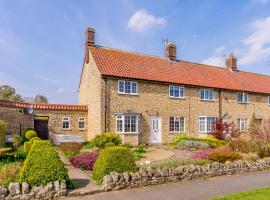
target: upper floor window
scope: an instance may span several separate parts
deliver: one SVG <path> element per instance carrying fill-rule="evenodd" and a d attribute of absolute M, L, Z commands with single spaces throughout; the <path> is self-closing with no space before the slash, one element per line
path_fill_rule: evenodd
<path fill-rule="evenodd" d="M 185 122 L 184 117 L 170 117 L 169 120 L 170 131 L 171 133 L 180 132 L 184 132 L 185 130 Z"/>
<path fill-rule="evenodd" d="M 213 90 L 211 89 L 201 89 L 200 94 L 201 101 L 202 100 L 213 100 Z"/>
<path fill-rule="evenodd" d="M 239 130 L 239 131 L 244 132 L 242 131 L 247 131 L 248 125 L 248 120 L 245 118 L 240 118 L 238 119 L 237 120 L 237 126 Z"/>
<path fill-rule="evenodd" d="M 178 98 L 183 98 L 184 96 L 184 87 L 180 86 L 176 86 L 170 85 L 169 88 L 169 97 Z"/>
<path fill-rule="evenodd" d="M 215 126 L 216 117 L 205 116 L 201 116 L 200 118 L 199 116 L 199 132 L 207 132 L 205 133 L 209 132 L 214 131 L 216 127 Z"/>
<path fill-rule="evenodd" d="M 85 130 L 85 118 L 83 117 L 79 117 L 78 122 L 80 131 L 81 130 Z"/>
<path fill-rule="evenodd" d="M 268 105 L 270 105 L 270 96 L 268 96 Z"/>
<path fill-rule="evenodd" d="M 237 102 L 240 103 L 248 103 L 248 93 L 244 92 L 238 92 L 237 95 Z"/>
<path fill-rule="evenodd" d="M 132 94 L 136 95 L 137 93 L 137 82 L 129 81 L 119 80 L 118 83 L 118 93 L 123 94 Z"/>
<path fill-rule="evenodd" d="M 62 120 L 62 128 L 66 130 L 69 130 L 70 128 L 70 118 L 68 117 L 63 117 Z"/>
<path fill-rule="evenodd" d="M 116 132 L 119 133 L 138 133 L 139 125 L 139 115 L 132 115 L 126 114 L 128 115 L 117 115 L 116 118 Z"/>

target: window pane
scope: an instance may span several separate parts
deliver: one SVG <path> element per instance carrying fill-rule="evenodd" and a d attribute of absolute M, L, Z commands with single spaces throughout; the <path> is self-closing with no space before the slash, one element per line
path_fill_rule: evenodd
<path fill-rule="evenodd" d="M 180 117 L 180 127 L 179 131 L 183 132 L 184 130 L 184 117 Z"/>
<path fill-rule="evenodd" d="M 182 87 L 180 87 L 180 97 L 184 97 L 184 88 Z"/>
<path fill-rule="evenodd" d="M 79 128 L 82 129 L 86 126 L 83 125 L 85 125 L 84 121 L 80 121 L 79 124 Z"/>
<path fill-rule="evenodd" d="M 169 122 L 170 126 L 169 124 L 170 128 L 170 132 L 174 132 L 174 117 L 170 117 Z"/>
<path fill-rule="evenodd" d="M 180 123 L 179 118 L 175 118 L 175 130 L 173 131 L 178 132 L 179 132 L 180 128 Z"/>
<path fill-rule="evenodd" d="M 124 82 L 123 81 L 119 81 L 119 86 L 118 84 L 119 90 L 118 88 L 119 92 L 124 92 Z"/>
<path fill-rule="evenodd" d="M 170 96 L 173 97 L 174 95 L 174 87 L 173 86 L 169 86 L 170 92 Z"/>
<path fill-rule="evenodd" d="M 201 132 L 205 132 L 206 130 L 206 121 L 205 117 L 200 117 L 199 120 L 199 131 Z"/>
<path fill-rule="evenodd" d="M 121 117 L 119 117 L 121 118 L 117 117 L 117 132 L 123 132 L 123 122 Z"/>
<path fill-rule="evenodd" d="M 135 94 L 137 93 L 137 83 L 133 82 L 132 83 L 132 93 Z"/>
<path fill-rule="evenodd" d="M 136 131 L 137 127 L 137 116 L 131 116 L 131 132 L 137 132 L 137 129 Z"/>
<path fill-rule="evenodd" d="M 202 99 L 204 99 L 204 92 L 203 88 L 200 92 L 201 98 Z"/>
<path fill-rule="evenodd" d="M 209 90 L 209 100 L 212 100 L 213 98 L 213 91 L 211 90 Z"/>
<path fill-rule="evenodd" d="M 125 81 L 125 93 L 131 93 L 131 83 L 129 81 Z"/>
<path fill-rule="evenodd" d="M 175 95 L 173 96 L 178 97 L 179 97 L 179 87 L 175 86 L 174 89 L 174 91 Z"/>
<path fill-rule="evenodd" d="M 131 128 L 131 120 L 130 116 L 125 116 L 125 132 L 130 132 Z"/>

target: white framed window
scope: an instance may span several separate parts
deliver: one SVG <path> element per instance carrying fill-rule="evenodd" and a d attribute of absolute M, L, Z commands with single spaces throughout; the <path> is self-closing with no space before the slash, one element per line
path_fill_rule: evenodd
<path fill-rule="evenodd" d="M 121 94 L 129 94 L 136 95 L 138 94 L 137 83 L 138 82 L 128 81 L 122 80 L 118 80 L 118 93 Z"/>
<path fill-rule="evenodd" d="M 237 121 L 237 126 L 240 132 L 244 132 L 247 131 L 248 127 L 248 122 L 247 118 L 238 118 Z"/>
<path fill-rule="evenodd" d="M 62 129 L 65 130 L 70 130 L 70 118 L 68 117 L 63 117 L 62 120 Z"/>
<path fill-rule="evenodd" d="M 268 96 L 268 105 L 270 105 L 270 96 Z"/>
<path fill-rule="evenodd" d="M 184 132 L 185 130 L 185 121 L 184 117 L 169 117 L 169 129 L 171 133 Z"/>
<path fill-rule="evenodd" d="M 139 131 L 139 115 L 125 114 L 121 115 L 116 115 L 116 132 L 119 133 L 138 133 Z"/>
<path fill-rule="evenodd" d="M 80 117 L 79 116 L 78 121 L 79 130 L 85 130 L 85 117 Z"/>
<path fill-rule="evenodd" d="M 237 95 L 237 102 L 240 103 L 248 103 L 248 93 L 244 92 L 238 92 Z"/>
<path fill-rule="evenodd" d="M 201 100 L 209 100 L 209 101 L 213 100 L 213 90 L 211 89 L 201 89 L 200 92 L 200 96 Z"/>
<path fill-rule="evenodd" d="M 216 127 L 215 126 L 215 122 L 217 118 L 216 117 L 208 116 L 200 116 L 199 118 L 198 116 L 199 122 L 199 132 L 205 133 L 209 132 L 214 131 Z"/>
<path fill-rule="evenodd" d="M 184 87 L 180 86 L 169 85 L 169 97 L 176 98 L 184 98 L 184 91 L 185 93 L 184 89 L 185 91 Z"/>

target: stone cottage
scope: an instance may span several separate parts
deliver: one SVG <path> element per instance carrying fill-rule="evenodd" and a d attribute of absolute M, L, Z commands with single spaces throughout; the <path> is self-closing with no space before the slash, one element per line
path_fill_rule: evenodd
<path fill-rule="evenodd" d="M 179 132 L 186 132 L 191 135 L 202 137 L 214 129 L 213 122 L 218 118 L 222 118 L 227 121 L 232 121 L 236 123 L 241 132 L 247 131 L 249 121 L 254 113 L 258 121 L 270 118 L 270 77 L 268 76 L 237 70 L 237 59 L 231 53 L 226 60 L 226 67 L 224 68 L 184 61 L 177 58 L 176 47 L 175 43 L 167 43 L 163 57 L 156 56 L 99 46 L 95 44 L 95 30 L 89 27 L 86 31 L 85 55 L 79 88 L 80 105 L 88 105 L 88 119 L 87 128 L 88 138 L 105 131 L 111 131 L 121 135 L 125 142 L 137 143 L 167 143 Z"/>

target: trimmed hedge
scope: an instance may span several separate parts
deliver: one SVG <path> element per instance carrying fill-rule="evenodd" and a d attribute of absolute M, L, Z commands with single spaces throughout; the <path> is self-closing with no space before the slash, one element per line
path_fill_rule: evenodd
<path fill-rule="evenodd" d="M 6 122 L 5 122 L 1 120 L 0 121 L 0 147 L 4 147 L 5 143 L 5 137 L 7 130 L 7 126 Z"/>
<path fill-rule="evenodd" d="M 30 140 L 30 141 L 25 142 L 24 145 L 24 151 L 28 153 L 30 151 L 32 144 L 33 146 L 34 141 L 38 140 L 42 140 L 38 137 L 32 137 Z"/>
<path fill-rule="evenodd" d="M 44 185 L 51 181 L 62 180 L 69 180 L 67 170 L 64 166 L 60 159 L 58 154 L 54 148 L 49 141 L 35 141 L 25 161 L 22 169 L 20 175 L 20 182 L 27 182 L 30 186 L 34 186 Z"/>
<path fill-rule="evenodd" d="M 25 137 L 26 138 L 29 140 L 34 137 L 37 137 L 37 135 L 36 131 L 32 130 L 28 130 L 27 132 L 26 130 Z"/>
<path fill-rule="evenodd" d="M 99 156 L 95 163 L 93 170 L 93 177 L 95 181 L 99 184 L 102 183 L 103 177 L 111 172 L 118 172 L 120 173 L 128 171 L 134 171 L 136 170 L 136 166 L 134 158 L 131 152 L 131 151 L 124 147 L 119 146 L 116 146 L 112 147 L 108 147 L 104 149 L 101 151 Z"/>

